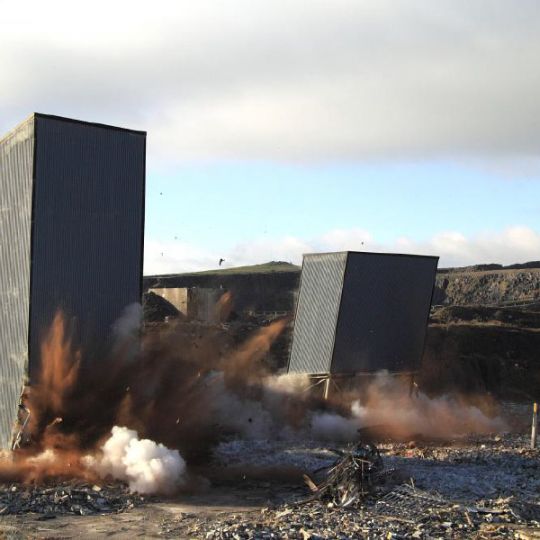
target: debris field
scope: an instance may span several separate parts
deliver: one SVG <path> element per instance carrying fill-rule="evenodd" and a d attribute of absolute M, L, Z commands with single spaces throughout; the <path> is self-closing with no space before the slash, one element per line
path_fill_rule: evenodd
<path fill-rule="evenodd" d="M 398 444 L 387 443 L 379 446 L 382 458 L 380 463 L 376 456 L 362 461 L 371 474 L 358 473 L 358 464 L 354 465 L 354 452 L 344 452 L 342 458 L 327 471 L 325 479 L 312 496 L 295 498 L 274 507 L 264 507 L 256 514 L 216 519 L 193 519 L 191 527 L 183 530 L 194 538 L 289 538 L 293 539 L 368 538 L 540 538 L 540 451 L 529 449 L 529 437 L 507 435 L 475 438 L 444 444 L 413 442 Z M 353 489 L 349 479 L 355 475 L 363 479 Z M 307 453 L 317 454 L 318 450 L 312 447 Z"/>
<path fill-rule="evenodd" d="M 130 493 L 125 484 L 119 483 L 100 485 L 90 485 L 77 481 L 65 481 L 63 482 L 56 482 L 52 485 L 34 485 L 8 484 L 0 485 L 0 515 L 33 513 L 40 514 L 41 520 L 50 519 L 62 514 L 86 515 L 102 513 L 122 512 L 141 504 L 145 501 L 144 497 L 137 494 Z"/>
<path fill-rule="evenodd" d="M 446 441 L 380 442 L 376 447 L 370 444 L 332 448 L 319 441 L 232 441 L 220 445 L 215 452 L 215 464 L 230 472 L 227 478 L 213 477 L 209 471 L 207 486 L 197 495 L 183 494 L 167 499 L 130 494 L 122 484 L 85 485 L 80 482 L 63 482 L 53 486 L 4 485 L 0 491 L 0 535 L 18 524 L 21 537 L 52 537 L 75 538 L 87 519 L 87 533 L 99 532 L 111 537 L 125 538 L 134 536 L 164 538 L 245 539 L 419 538 L 540 538 L 540 451 L 531 449 L 528 435 L 503 434 Z M 296 471 L 300 475 L 275 474 L 276 467 Z M 250 476 L 257 466 L 269 471 L 266 476 Z M 119 529 L 115 516 L 130 516 Z M 92 516 L 99 518 L 99 528 L 92 520 Z M 304 484 L 301 479 L 301 473 L 306 475 Z M 47 519 L 47 528 L 40 524 Z"/>

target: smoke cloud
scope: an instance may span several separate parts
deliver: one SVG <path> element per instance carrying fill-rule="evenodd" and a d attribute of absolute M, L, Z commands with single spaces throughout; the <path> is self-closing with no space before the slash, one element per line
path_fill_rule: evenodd
<path fill-rule="evenodd" d="M 431 397 L 423 392 L 410 392 L 408 381 L 381 371 L 367 384 L 360 391 L 348 393 L 350 404 L 350 415 L 346 417 L 330 412 L 312 414 L 311 426 L 314 437 L 326 440 L 334 440 L 349 441 L 358 436 L 358 429 L 368 435 L 386 436 L 396 439 L 404 439 L 413 437 L 444 438 L 461 437 L 472 433 L 481 434 L 501 432 L 509 428 L 503 417 L 496 415 L 497 409 L 496 403 L 487 396 L 472 396 L 446 395 Z"/>
<path fill-rule="evenodd" d="M 120 317 L 113 326 L 113 333 L 115 338 L 120 341 L 136 337 L 140 331 L 143 319 L 143 309 L 141 304 L 136 302 L 127 306 Z"/>
<path fill-rule="evenodd" d="M 147 328 L 134 356 L 126 354 L 126 347 L 117 347 L 106 361 L 107 377 L 103 377 L 103 369 L 86 369 L 82 378 L 80 366 L 84 358 L 74 345 L 59 313 L 43 342 L 40 376 L 23 399 L 32 416 L 24 438 L 31 443 L 16 453 L 13 463 L 0 468 L 0 477 L 34 482 L 55 476 L 69 476 L 95 480 L 109 476 L 127 482 L 131 490 L 143 493 L 171 493 L 187 484 L 188 465 L 207 464 L 216 445 L 224 440 L 245 439 L 355 441 L 362 437 L 411 438 L 420 435 L 427 437 L 452 437 L 475 433 L 497 432 L 507 428 L 504 421 L 496 416 L 495 404 L 484 397 L 410 395 L 408 381 L 382 373 L 362 384 L 354 384 L 332 393 L 328 401 L 322 400 L 322 386 L 314 387 L 308 375 L 272 375 L 264 363 L 272 344 L 286 326 L 287 320 L 280 320 L 254 331 L 238 345 L 232 345 L 230 335 L 220 326 L 186 325 Z"/>
<path fill-rule="evenodd" d="M 126 481 L 132 491 L 144 494 L 162 493 L 169 494 L 174 492 L 183 482 L 183 477 L 186 471 L 186 464 L 178 451 L 169 449 L 148 439 L 139 439 L 137 432 L 124 427 L 114 426 L 111 431 L 111 437 L 102 445 L 100 457 L 87 456 L 84 461 L 87 466 L 94 470 L 103 478 L 110 476 L 116 479 Z"/>

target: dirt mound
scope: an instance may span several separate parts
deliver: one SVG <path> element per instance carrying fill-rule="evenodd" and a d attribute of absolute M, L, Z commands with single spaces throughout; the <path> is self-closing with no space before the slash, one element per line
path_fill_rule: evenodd
<path fill-rule="evenodd" d="M 179 318 L 183 317 L 176 307 L 162 297 L 152 292 L 148 292 L 143 294 L 143 306 L 144 322 L 163 322 L 166 317 L 173 318 Z"/>

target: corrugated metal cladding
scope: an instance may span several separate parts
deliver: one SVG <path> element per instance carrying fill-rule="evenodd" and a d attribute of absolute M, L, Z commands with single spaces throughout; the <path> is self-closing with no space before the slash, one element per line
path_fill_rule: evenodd
<path fill-rule="evenodd" d="M 289 372 L 310 373 L 326 373 L 330 372 L 335 330 L 338 316 L 347 257 L 347 253 L 329 253 L 304 255 L 300 281 L 300 285 L 289 365 Z"/>
<path fill-rule="evenodd" d="M 32 276 L 30 322 L 30 375 L 38 365 L 40 340 L 44 329 L 48 327 L 56 310 L 61 307 L 69 318 L 76 318 L 79 341 L 88 358 L 103 356 L 107 348 L 112 326 L 127 305 L 141 301 L 146 133 L 137 132 L 36 114 L 36 148 Z"/>
<path fill-rule="evenodd" d="M 11 441 L 12 427 L 17 415 L 18 404 L 25 378 L 28 356 L 28 308 L 29 304 L 32 177 L 33 172 L 34 124 L 31 117 L 0 141 L 0 353 L 0 449 L 9 448 Z"/>
<path fill-rule="evenodd" d="M 422 356 L 438 258 L 425 256 L 348 252 L 343 254 L 346 259 L 346 267 L 337 292 L 335 283 L 314 283 L 310 280 L 305 282 L 303 274 L 311 266 L 312 256 L 305 256 L 302 273 L 299 304 L 296 317 L 293 341 L 300 340 L 304 345 L 300 354 L 296 358 L 291 355 L 290 370 L 311 373 L 356 373 L 386 370 L 393 372 L 417 371 Z M 319 349 L 319 335 L 324 325 L 324 335 L 332 335 L 332 348 L 325 347 L 325 360 L 321 361 Z M 320 299 L 332 294 L 334 303 L 339 302 L 338 317 L 325 311 Z M 305 323 L 305 313 L 310 313 L 310 320 L 316 319 L 316 324 Z M 337 254 L 322 254 L 318 257 L 334 260 Z M 300 299 L 310 307 L 300 309 Z M 336 282 L 340 281 L 339 276 L 332 276 Z"/>
<path fill-rule="evenodd" d="M 0 255 L 2 304 L 0 308 L 0 448 L 8 447 L 21 388 L 28 371 L 31 379 L 39 365 L 40 341 L 58 309 L 62 309 L 77 329 L 76 337 L 85 352 L 86 366 L 104 356 L 111 342 L 112 327 L 127 305 L 140 301 L 142 282 L 146 133 L 36 114 L 0 142 L 0 174 L 1 224 Z"/>

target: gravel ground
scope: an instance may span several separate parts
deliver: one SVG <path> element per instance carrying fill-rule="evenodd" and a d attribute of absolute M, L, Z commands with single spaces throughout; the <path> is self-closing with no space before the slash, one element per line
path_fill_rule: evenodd
<path fill-rule="evenodd" d="M 419 442 L 379 445 L 386 467 L 396 471 L 386 485 L 378 487 L 368 499 L 352 508 L 342 509 L 318 501 L 307 504 L 283 504 L 276 508 L 264 508 L 256 515 L 218 520 L 195 520 L 186 532 L 196 538 L 289 538 L 293 539 L 350 538 L 540 538 L 540 451 L 529 449 L 529 439 L 525 436 L 506 435 L 457 441 L 452 444 L 423 444 Z M 251 443 L 243 441 L 220 446 L 217 457 L 230 463 L 242 460 L 267 465 L 280 463 L 312 470 L 331 461 L 331 454 L 315 442 L 294 446 L 290 444 L 259 441 Z"/>
<path fill-rule="evenodd" d="M 231 441 L 220 444 L 215 453 L 215 469 L 207 474 L 211 486 L 195 495 L 181 495 L 169 500 L 155 498 L 146 500 L 129 494 L 121 485 L 99 487 L 59 483 L 55 486 L 31 488 L 10 484 L 0 488 L 0 538 L 58 538 L 93 537 L 134 538 L 271 539 L 430 538 L 540 538 L 540 450 L 531 450 L 528 435 L 497 435 L 446 442 L 410 441 L 406 443 L 382 443 L 378 445 L 386 469 L 391 471 L 384 484 L 378 485 L 366 499 L 344 510 L 324 501 L 301 502 L 309 493 L 298 473 L 305 472 L 317 481 L 325 475 L 314 471 L 335 461 L 329 446 L 317 441 Z M 248 476 L 257 468 L 267 472 L 261 476 Z"/>

